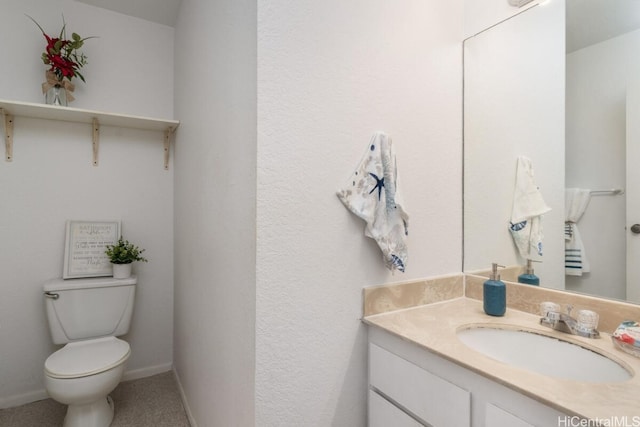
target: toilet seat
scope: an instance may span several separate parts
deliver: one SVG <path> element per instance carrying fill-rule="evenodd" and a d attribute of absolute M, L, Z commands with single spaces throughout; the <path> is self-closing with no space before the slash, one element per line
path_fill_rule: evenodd
<path fill-rule="evenodd" d="M 115 337 L 109 337 L 100 338 L 69 343 L 59 350 L 50 355 L 45 362 L 45 374 L 50 377 L 55 378 L 79 378 L 94 375 L 111 369 L 125 362 L 130 357 L 130 347 L 128 343 Z"/>

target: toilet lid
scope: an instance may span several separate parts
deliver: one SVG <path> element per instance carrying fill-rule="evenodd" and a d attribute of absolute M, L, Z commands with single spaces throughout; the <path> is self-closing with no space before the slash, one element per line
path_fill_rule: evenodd
<path fill-rule="evenodd" d="M 115 337 L 105 337 L 96 339 L 74 342 L 66 344 L 63 348 L 50 355 L 45 362 L 45 372 L 48 376 L 56 378 L 75 378 L 93 375 L 102 372 L 106 371 L 122 363 L 127 360 L 130 354 L 130 347 L 128 343 Z"/>

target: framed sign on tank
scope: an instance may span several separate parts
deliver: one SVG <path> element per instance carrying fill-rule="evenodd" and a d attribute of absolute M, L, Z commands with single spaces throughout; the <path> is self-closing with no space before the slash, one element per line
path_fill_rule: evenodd
<path fill-rule="evenodd" d="M 63 273 L 63 279 L 106 276 L 112 276 L 112 267 L 105 251 L 107 245 L 114 245 L 118 240 L 121 234 L 121 226 L 120 221 L 88 221 L 68 220 L 66 224 L 66 234 Z"/>

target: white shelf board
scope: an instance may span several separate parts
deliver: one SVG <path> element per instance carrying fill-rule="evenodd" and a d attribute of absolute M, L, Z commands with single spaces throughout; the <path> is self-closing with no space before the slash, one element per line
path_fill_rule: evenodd
<path fill-rule="evenodd" d="M 173 131 L 179 126 L 179 121 L 118 114 L 74 108 L 32 103 L 3 100 L 0 99 L 0 107 L 5 113 L 10 115 L 43 119 L 72 122 L 92 124 L 94 118 L 98 119 L 100 126 L 112 126 L 148 130 L 164 131 L 168 130 Z"/>

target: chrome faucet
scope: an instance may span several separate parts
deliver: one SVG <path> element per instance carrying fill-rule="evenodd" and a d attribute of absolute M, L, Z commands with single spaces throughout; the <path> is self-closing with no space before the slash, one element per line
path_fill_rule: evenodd
<path fill-rule="evenodd" d="M 581 324 L 576 319 L 571 316 L 572 305 L 567 305 L 567 313 L 563 313 L 559 311 L 551 310 L 546 312 L 540 320 L 540 324 L 558 331 L 589 338 L 599 338 L 600 334 L 596 329 L 585 327 Z"/>

